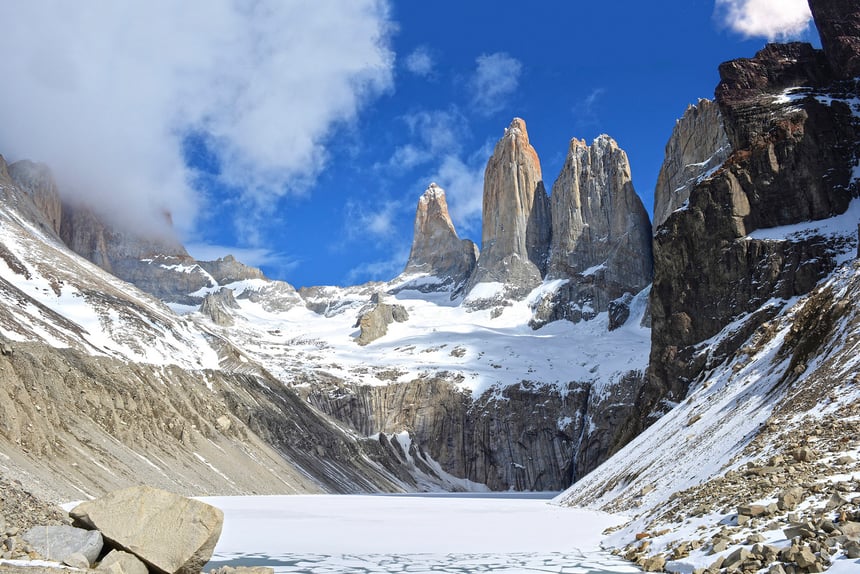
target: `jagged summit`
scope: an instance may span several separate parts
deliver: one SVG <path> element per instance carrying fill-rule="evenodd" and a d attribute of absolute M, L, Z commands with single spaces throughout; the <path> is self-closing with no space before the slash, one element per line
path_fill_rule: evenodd
<path fill-rule="evenodd" d="M 431 183 L 419 200 L 415 217 L 413 242 L 409 258 L 403 274 L 408 275 L 420 274 L 438 278 L 440 283 L 432 285 L 435 288 L 444 287 L 455 287 L 462 284 L 469 276 L 474 268 L 478 256 L 477 248 L 472 241 L 459 238 L 450 217 L 444 190 L 435 183 Z"/>
<path fill-rule="evenodd" d="M 621 307 L 650 283 L 652 275 L 651 228 L 647 212 L 633 187 L 629 162 L 626 154 L 609 135 L 599 135 L 590 145 L 583 140 L 572 138 L 564 165 L 552 189 L 551 199 L 552 233 L 547 279 L 565 281 L 554 293 L 543 298 L 536 310 L 532 326 L 539 326 L 548 321 L 566 319 L 575 321 L 593 318 L 598 313 L 608 310 L 614 300 Z"/>
<path fill-rule="evenodd" d="M 467 292 L 480 283 L 498 283 L 504 286 L 504 298 L 521 298 L 540 283 L 545 270 L 551 232 L 550 227 L 549 200 L 543 183 L 540 163 L 536 150 L 530 145 L 525 123 L 521 118 L 515 118 L 497 143 L 485 170 L 483 202 L 483 220 L 481 254 L 467 286 Z"/>

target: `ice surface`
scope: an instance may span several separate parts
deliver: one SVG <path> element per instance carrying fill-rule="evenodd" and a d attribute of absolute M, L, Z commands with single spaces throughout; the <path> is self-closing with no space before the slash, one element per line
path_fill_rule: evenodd
<path fill-rule="evenodd" d="M 214 497 L 201 499 L 222 509 L 225 514 L 224 529 L 207 570 L 225 563 L 274 566 L 277 572 L 530 572 L 638 572 L 632 566 L 599 550 L 600 532 L 624 519 L 601 512 L 558 508 L 539 498 L 517 498 L 496 495 L 470 496 L 317 496 Z"/>

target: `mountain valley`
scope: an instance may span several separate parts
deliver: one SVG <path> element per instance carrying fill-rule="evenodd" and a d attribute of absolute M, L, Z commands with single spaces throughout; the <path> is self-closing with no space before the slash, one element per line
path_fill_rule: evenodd
<path fill-rule="evenodd" d="M 548 187 L 524 120 L 515 117 L 494 146 L 484 177 L 481 246 L 458 236 L 443 189 L 432 183 L 417 201 L 411 254 L 401 274 L 387 282 L 296 289 L 228 256 L 212 261 L 196 261 L 169 231 L 151 237 L 120 228 L 91 206 L 67 203 L 48 166 L 25 161 L 0 165 L 0 475 L 51 501 L 87 498 L 141 482 L 191 495 L 474 491 L 563 491 L 555 503 L 624 514 L 631 522 L 608 535 L 605 545 L 648 570 L 759 570 L 779 561 L 793 572 L 813 572 L 848 554 L 849 525 L 860 524 L 860 412 L 858 221 L 860 217 L 860 11 L 855 2 L 810 0 L 824 49 L 801 43 L 769 44 L 753 57 L 722 63 L 715 99 L 692 104 L 675 125 L 655 191 L 654 224 L 634 189 L 627 155 L 610 136 L 571 141 L 560 174 Z M 764 557 L 773 543 L 797 552 Z M 796 504 L 784 504 L 790 488 L 800 488 Z M 800 525 L 807 529 L 798 539 L 782 532 Z M 807 567 L 799 557 L 806 550 L 815 556 Z"/>

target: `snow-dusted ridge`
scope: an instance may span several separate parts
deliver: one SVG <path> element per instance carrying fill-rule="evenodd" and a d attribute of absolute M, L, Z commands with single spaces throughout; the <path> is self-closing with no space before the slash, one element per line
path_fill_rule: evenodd
<path fill-rule="evenodd" d="M 575 323 L 560 320 L 535 331 L 527 325 L 532 317 L 531 304 L 545 293 L 558 288 L 563 281 L 548 281 L 523 300 L 497 310 L 473 310 L 457 304 L 448 291 L 428 293 L 412 289 L 415 280 L 398 279 L 380 289 L 390 300 L 406 307 L 410 320 L 390 325 L 387 335 L 361 348 L 355 343 L 357 314 L 367 302 L 368 296 L 355 297 L 355 288 L 325 288 L 328 309 L 340 310 L 321 314 L 299 304 L 283 310 L 266 310 L 265 296 L 254 301 L 248 292 L 261 286 L 245 282 L 225 286 L 235 291 L 239 309 L 231 310 L 235 325 L 220 329 L 198 314 L 193 317 L 232 342 L 287 383 L 300 372 L 324 371 L 347 382 L 365 385 L 380 385 L 406 381 L 444 371 L 460 374 L 460 387 L 477 397 L 489 389 L 517 384 L 524 380 L 561 386 L 571 381 L 593 382 L 608 381 L 618 374 L 647 367 L 651 330 L 640 326 L 648 291 L 637 296 L 635 310 L 623 328 L 608 332 L 608 313 L 599 314 L 594 320 Z M 489 283 L 486 290 L 479 289 L 481 297 L 495 295 L 499 289 Z M 421 278 L 421 286 L 434 282 L 429 278 Z"/>

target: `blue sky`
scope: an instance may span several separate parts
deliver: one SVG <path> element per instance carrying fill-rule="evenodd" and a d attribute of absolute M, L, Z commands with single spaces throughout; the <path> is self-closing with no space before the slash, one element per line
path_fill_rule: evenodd
<path fill-rule="evenodd" d="M 194 255 L 205 260 L 229 253 L 295 285 L 346 284 L 393 278 L 404 266 L 409 252 L 416 202 L 431 180 L 445 188 L 459 235 L 479 242 L 482 174 L 492 146 L 515 115 L 524 118 L 541 160 L 547 190 L 560 171 L 570 139 L 610 134 L 629 155 L 635 187 L 649 212 L 664 147 L 676 119 L 700 97 L 713 97 L 719 62 L 752 55 L 770 38 L 818 41 L 802 0 L 705 0 L 582 3 L 557 0 L 538 2 L 387 2 L 379 0 L 236 3 L 226 1 L 69 4 L 20 0 L 6 10 L 17 25 L 0 39 L 0 50 L 19 55 L 0 64 L 4 77 L 19 79 L 0 95 L 0 153 L 12 160 L 26 157 L 50 164 L 64 194 L 97 206 L 123 226 L 145 232 L 163 232 L 155 215 L 165 208 L 172 212 L 179 233 Z"/>

